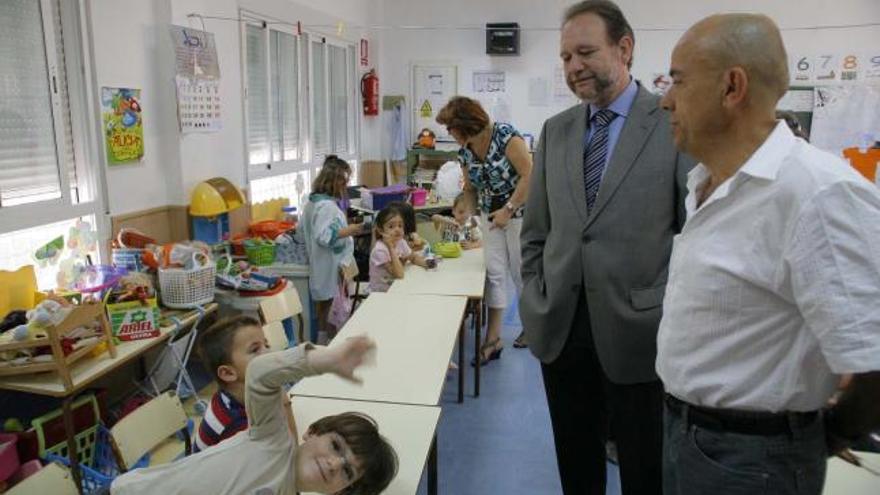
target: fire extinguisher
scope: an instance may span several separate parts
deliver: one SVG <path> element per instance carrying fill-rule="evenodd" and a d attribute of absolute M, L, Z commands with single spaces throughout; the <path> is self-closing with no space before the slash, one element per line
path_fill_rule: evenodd
<path fill-rule="evenodd" d="M 365 116 L 376 116 L 379 112 L 378 104 L 379 96 L 379 80 L 373 68 L 361 78 L 361 91 L 363 99 L 363 111 Z"/>

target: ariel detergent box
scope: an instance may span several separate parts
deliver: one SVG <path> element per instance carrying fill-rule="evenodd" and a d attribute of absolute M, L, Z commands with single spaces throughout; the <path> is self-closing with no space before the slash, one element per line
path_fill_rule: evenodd
<path fill-rule="evenodd" d="M 128 341 L 158 337 L 160 333 L 159 324 L 160 315 L 156 298 L 152 297 L 142 302 L 138 300 L 107 304 L 106 306 L 114 337 L 121 341 Z"/>

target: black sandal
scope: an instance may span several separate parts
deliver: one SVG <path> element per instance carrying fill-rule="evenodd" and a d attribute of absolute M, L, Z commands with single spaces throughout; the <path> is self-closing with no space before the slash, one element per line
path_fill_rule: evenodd
<path fill-rule="evenodd" d="M 500 342 L 500 338 L 496 340 L 484 343 L 481 347 L 478 355 L 480 359 L 480 365 L 484 366 L 493 360 L 499 359 L 504 347 L 494 347 Z M 476 355 L 471 362 L 471 366 L 476 367 L 478 357 Z M 491 347 L 495 348 L 488 356 L 484 352 Z"/>
<path fill-rule="evenodd" d="M 513 346 L 516 348 L 526 348 L 529 346 L 528 345 L 524 330 L 523 330 L 515 340 L 514 339 Z"/>

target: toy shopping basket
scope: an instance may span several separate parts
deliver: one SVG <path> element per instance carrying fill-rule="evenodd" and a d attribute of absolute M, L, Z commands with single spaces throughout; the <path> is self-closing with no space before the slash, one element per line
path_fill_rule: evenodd
<path fill-rule="evenodd" d="M 188 309 L 201 306 L 213 301 L 216 268 L 212 260 L 208 259 L 201 264 L 196 263 L 197 267 L 192 269 L 180 268 L 159 268 L 158 272 L 159 286 L 162 304 L 170 308 L 181 309 Z"/>

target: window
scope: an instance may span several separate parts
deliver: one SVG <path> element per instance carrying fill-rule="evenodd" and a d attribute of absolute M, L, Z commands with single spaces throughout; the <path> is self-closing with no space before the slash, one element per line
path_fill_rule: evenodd
<path fill-rule="evenodd" d="M 356 157 L 357 146 L 356 133 L 356 97 L 354 77 L 355 67 L 354 46 L 322 37 L 311 41 L 310 45 L 311 67 L 311 90 L 310 94 L 312 117 L 312 132 L 314 144 L 314 155 L 335 154 L 343 158 L 352 159 Z"/>
<path fill-rule="evenodd" d="M 0 208 L 63 198 L 61 170 L 68 171 L 73 156 L 67 151 L 72 140 L 67 107 L 59 91 L 50 91 L 50 80 L 59 78 L 57 60 L 59 55 L 63 58 L 63 47 L 53 41 L 57 31 L 53 16 L 44 24 L 40 2 L 29 0 L 16 0 L 0 3 L 0 34 L 2 54 L 0 58 L 0 147 Z M 68 180 L 74 190 L 76 186 L 74 173 Z"/>
<path fill-rule="evenodd" d="M 35 263 L 32 255 L 42 246 L 62 235 L 66 246 L 74 245 L 69 236 L 71 225 L 82 219 L 93 228 L 102 220 L 100 195 L 98 191 L 97 140 L 89 131 L 93 119 L 89 116 L 80 25 L 79 3 L 54 0 L 5 0 L 0 3 L 0 269 L 15 269 L 24 264 Z M 56 258 L 41 261 L 36 268 L 42 289 L 52 287 L 60 257 L 68 260 L 90 254 L 97 263 L 96 254 L 64 247 Z"/>
<path fill-rule="evenodd" d="M 297 43 L 295 36 L 283 32 L 271 31 L 271 60 L 273 88 L 275 90 L 273 107 L 275 123 L 273 127 L 273 161 L 292 160 L 299 158 L 299 77 Z"/>
<path fill-rule="evenodd" d="M 91 256 L 96 263 L 97 246 L 93 243 L 97 240 L 92 237 L 83 253 L 75 253 L 67 247 L 48 259 L 41 256 L 38 260 L 34 255 L 42 247 L 63 236 L 65 245 L 76 235 L 75 228 L 89 226 L 93 232 L 96 225 L 94 215 L 79 217 L 6 233 L 0 234 L 0 269 L 13 270 L 28 264 L 34 265 L 39 290 L 53 289 L 59 286 L 59 275 L 69 278 L 77 263 L 82 264 L 84 255 Z"/>
<path fill-rule="evenodd" d="M 277 198 L 288 198 L 290 206 L 295 206 L 301 210 L 304 206 L 311 188 L 311 183 L 314 178 L 309 170 L 250 181 L 250 196 L 253 202 L 260 202 Z"/>
<path fill-rule="evenodd" d="M 312 105 L 312 122 L 313 152 L 317 155 L 327 154 L 330 150 L 329 139 L 327 67 L 324 45 L 322 41 L 311 41 L 311 69 L 312 81 L 310 98 Z"/>
<path fill-rule="evenodd" d="M 251 200 L 257 202 L 279 197 L 289 198 L 292 205 L 301 206 L 327 154 L 335 154 L 346 160 L 357 170 L 357 93 L 355 89 L 356 60 L 354 44 L 312 33 L 295 34 L 287 23 L 242 10 L 242 18 L 246 21 L 242 30 L 243 50 L 246 58 L 244 79 L 246 86 L 246 142 L 248 153 L 248 172 Z"/>
<path fill-rule="evenodd" d="M 303 168 L 304 142 L 301 131 L 301 70 L 300 37 L 287 30 L 291 27 L 280 23 L 267 23 L 254 15 L 243 11 L 242 16 L 245 20 L 243 31 L 243 49 L 246 57 L 245 70 L 246 137 L 249 178 L 254 179 L 289 173 Z"/>

